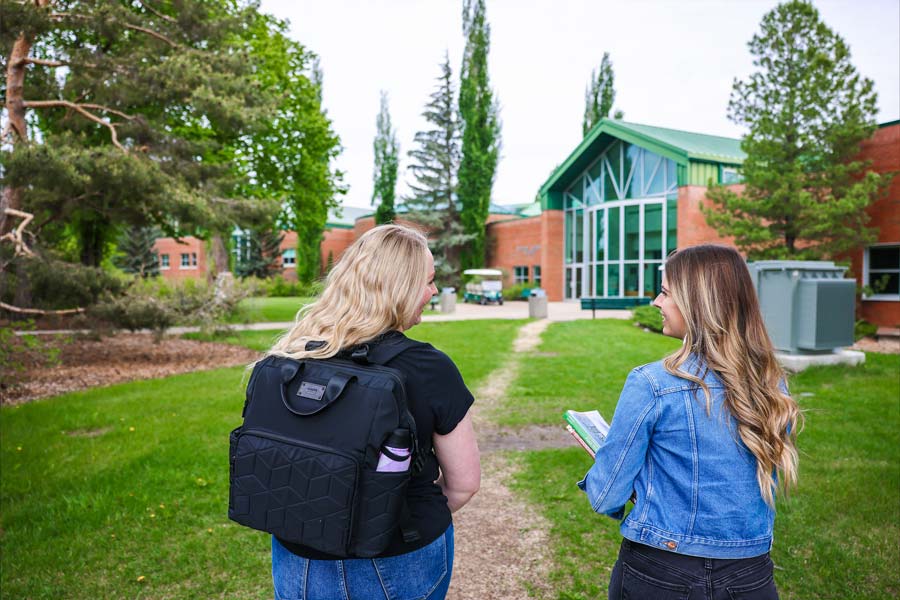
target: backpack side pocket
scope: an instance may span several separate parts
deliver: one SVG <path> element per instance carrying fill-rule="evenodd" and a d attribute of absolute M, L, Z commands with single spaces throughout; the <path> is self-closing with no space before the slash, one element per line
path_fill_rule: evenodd
<path fill-rule="evenodd" d="M 362 474 L 360 485 L 360 502 L 354 539 L 356 543 L 353 549 L 353 554 L 362 558 L 376 556 L 387 548 L 400 526 L 410 475 L 410 471 L 398 472 L 382 472 L 366 469 Z"/>

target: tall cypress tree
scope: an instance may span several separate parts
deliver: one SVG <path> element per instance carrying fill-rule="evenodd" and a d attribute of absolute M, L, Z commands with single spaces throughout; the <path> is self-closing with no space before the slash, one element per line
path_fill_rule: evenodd
<path fill-rule="evenodd" d="M 611 60 L 608 52 L 604 52 L 599 69 L 592 70 L 591 79 L 585 93 L 585 110 L 582 127 L 582 133 L 584 137 L 601 119 L 608 117 L 615 101 L 616 93 L 614 86 L 615 77 Z M 623 119 L 624 113 L 618 109 L 613 116 L 617 119 Z"/>
<path fill-rule="evenodd" d="M 872 81 L 860 76 L 850 60 L 850 50 L 845 41 L 822 21 L 816 8 L 805 0 L 792 0 L 776 7 L 762 18 L 761 31 L 748 43 L 757 69 L 747 80 L 734 82 L 729 108 L 729 119 L 750 128 L 741 145 L 747 156 L 742 166 L 746 187 L 742 195 L 719 185 L 706 193 L 715 206 L 703 207 L 708 222 L 724 235 L 734 236 L 736 245 L 753 258 L 783 258 L 806 259 L 829 258 L 874 240 L 875 230 L 867 226 L 869 218 L 865 208 L 876 199 L 891 176 L 867 172 L 865 162 L 857 160 L 860 142 L 870 137 L 875 128 L 876 96 Z"/>
<path fill-rule="evenodd" d="M 445 56 L 438 82 L 422 115 L 433 129 L 416 132 L 414 140 L 418 147 L 408 152 L 411 162 L 409 169 L 413 175 L 415 182 L 410 185 L 411 195 L 404 199 L 404 203 L 410 210 L 407 217 L 428 229 L 430 233 L 429 243 L 435 259 L 436 278 L 444 285 L 459 285 L 460 252 L 464 245 L 470 243 L 474 237 L 464 231 L 457 204 L 457 179 L 460 161 L 460 126 L 449 56 Z"/>
<path fill-rule="evenodd" d="M 376 224 L 389 223 L 395 218 L 395 191 L 398 174 L 399 160 L 399 144 L 397 140 L 396 133 L 392 128 L 388 105 L 387 92 L 381 91 L 380 110 L 376 120 L 376 136 L 374 140 L 374 182 L 372 202 L 377 204 L 375 216 Z"/>
<path fill-rule="evenodd" d="M 461 262 L 463 269 L 483 266 L 485 259 L 485 226 L 488 215 L 492 188 L 499 156 L 500 144 L 500 131 L 499 110 L 489 83 L 488 68 L 488 57 L 490 41 L 490 27 L 486 19 L 484 0 L 464 0 L 463 11 L 463 31 L 466 41 L 462 65 L 459 103 L 461 120 L 463 125 L 462 152 L 458 182 L 458 194 L 461 207 L 461 219 L 465 232 L 473 237 L 462 253 Z"/>

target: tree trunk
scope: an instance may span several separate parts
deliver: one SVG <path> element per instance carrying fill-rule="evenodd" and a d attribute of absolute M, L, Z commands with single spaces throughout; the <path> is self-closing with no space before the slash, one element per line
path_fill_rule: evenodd
<path fill-rule="evenodd" d="M 217 233 L 211 237 L 211 257 L 214 264 L 212 269 L 208 269 L 212 278 L 221 273 L 229 271 L 228 264 L 228 252 L 223 238 L 221 234 Z"/>
<path fill-rule="evenodd" d="M 4 135 L 7 130 L 11 133 L 14 145 L 20 141 L 27 141 L 27 133 L 24 102 L 24 81 L 27 63 L 25 61 L 29 54 L 34 40 L 27 38 L 23 32 L 15 41 L 9 56 L 6 78 L 6 105 L 8 122 L 4 129 Z M 21 188 L 15 188 L 5 185 L 0 196 L 0 236 L 9 233 L 14 227 L 14 222 L 6 213 L 7 209 L 21 210 Z"/>

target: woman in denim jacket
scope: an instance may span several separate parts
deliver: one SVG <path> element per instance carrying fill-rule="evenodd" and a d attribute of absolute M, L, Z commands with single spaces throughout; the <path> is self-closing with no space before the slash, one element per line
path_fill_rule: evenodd
<path fill-rule="evenodd" d="M 595 463 L 579 486 L 587 494 L 594 511 L 624 520 L 620 529 L 624 539 L 610 579 L 609 598 L 671 599 L 777 599 L 769 553 L 773 537 L 775 487 L 779 482 L 785 487 L 797 483 L 797 458 L 795 439 L 802 416 L 795 401 L 787 394 L 783 373 L 775 359 L 746 263 L 734 249 L 706 244 L 678 251 L 666 261 L 660 296 L 652 303 L 662 311 L 664 334 L 685 340 L 681 348 L 665 359 L 633 370 L 624 385 L 605 444 L 597 451 Z M 632 498 L 635 504 L 625 517 L 625 505 Z"/>

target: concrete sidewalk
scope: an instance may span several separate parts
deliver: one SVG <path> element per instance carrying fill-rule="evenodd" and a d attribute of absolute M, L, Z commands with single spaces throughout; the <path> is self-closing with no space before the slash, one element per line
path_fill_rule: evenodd
<path fill-rule="evenodd" d="M 444 314 L 427 310 L 422 317 L 422 322 L 465 320 L 492 319 L 528 319 L 528 302 L 522 301 L 513 301 L 498 305 L 494 304 L 484 305 L 457 302 L 455 312 L 451 314 Z M 579 302 L 548 302 L 548 321 L 570 321 L 580 319 L 591 319 L 591 311 L 581 309 Z M 632 311 L 626 310 L 596 310 L 596 318 L 630 319 Z"/>
<path fill-rule="evenodd" d="M 443 314 L 436 311 L 426 310 L 422 318 L 422 322 L 438 322 L 464 320 L 505 319 L 528 319 L 528 302 L 506 302 L 502 305 L 482 305 L 457 302 L 455 313 Z M 570 321 L 580 319 L 592 319 L 591 311 L 580 309 L 580 302 L 548 302 L 548 321 Z M 264 322 L 266 323 L 231 324 L 227 327 L 236 330 L 286 330 L 292 326 L 294 322 Z M 596 318 L 630 319 L 632 313 L 628 310 L 596 310 Z M 89 333 L 89 330 L 45 330 L 39 331 L 16 332 L 17 335 L 47 335 Z M 173 327 L 166 330 L 166 334 L 177 335 L 199 331 L 198 327 Z M 148 330 L 142 330 L 137 333 L 153 333 Z"/>

